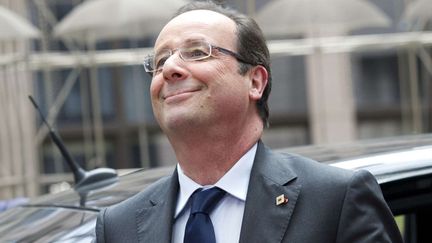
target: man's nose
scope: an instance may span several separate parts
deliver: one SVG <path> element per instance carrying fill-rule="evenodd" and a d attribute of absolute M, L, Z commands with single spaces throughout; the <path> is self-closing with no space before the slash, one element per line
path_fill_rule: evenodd
<path fill-rule="evenodd" d="M 184 62 L 180 56 L 178 52 L 174 52 L 170 57 L 168 57 L 163 66 L 162 72 L 164 77 L 166 80 L 175 81 L 184 79 L 187 75 L 187 70 L 185 69 Z"/>

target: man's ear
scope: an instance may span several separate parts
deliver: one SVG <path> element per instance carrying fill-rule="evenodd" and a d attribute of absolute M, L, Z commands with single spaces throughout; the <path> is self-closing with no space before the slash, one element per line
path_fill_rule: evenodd
<path fill-rule="evenodd" d="M 257 101 L 261 98 L 268 81 L 268 73 L 265 67 L 260 65 L 258 65 L 249 70 L 249 76 L 251 81 L 251 85 L 249 91 L 249 97 L 253 100 Z"/>

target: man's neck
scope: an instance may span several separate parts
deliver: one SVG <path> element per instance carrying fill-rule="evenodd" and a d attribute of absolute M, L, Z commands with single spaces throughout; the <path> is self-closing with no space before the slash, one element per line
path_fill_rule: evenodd
<path fill-rule="evenodd" d="M 208 129 L 201 131 L 198 130 L 192 131 L 179 139 L 175 136 L 169 136 L 170 141 L 174 149 L 177 158 L 185 174 L 196 182 L 202 185 L 210 185 L 215 183 L 257 142 L 260 138 L 263 130 L 261 123 L 254 126 L 247 126 L 237 131 L 230 130 L 226 129 L 222 131 L 211 131 Z"/>

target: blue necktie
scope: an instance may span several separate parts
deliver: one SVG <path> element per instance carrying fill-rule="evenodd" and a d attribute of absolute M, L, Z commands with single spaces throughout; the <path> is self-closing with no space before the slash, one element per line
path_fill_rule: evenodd
<path fill-rule="evenodd" d="M 200 189 L 194 192 L 194 193 L 191 197 L 191 209 L 189 218 L 187 222 L 185 232 L 184 239 L 184 243 L 216 243 L 213 225 L 209 216 L 209 215 L 221 199 L 222 199 L 226 192 L 221 189 L 215 187 L 207 190 L 202 190 Z"/>

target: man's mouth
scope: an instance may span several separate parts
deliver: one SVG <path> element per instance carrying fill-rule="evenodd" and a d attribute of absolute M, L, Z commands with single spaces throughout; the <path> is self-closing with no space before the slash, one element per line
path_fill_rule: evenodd
<path fill-rule="evenodd" d="M 187 94 L 196 92 L 200 90 L 199 88 L 189 88 L 185 89 L 179 89 L 174 91 L 168 92 L 165 94 L 164 94 L 162 98 L 165 100 L 171 98 L 173 98 L 177 96 L 185 95 Z"/>

